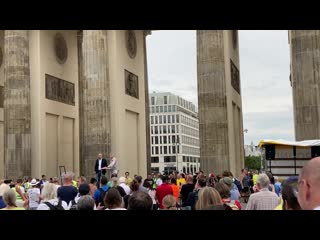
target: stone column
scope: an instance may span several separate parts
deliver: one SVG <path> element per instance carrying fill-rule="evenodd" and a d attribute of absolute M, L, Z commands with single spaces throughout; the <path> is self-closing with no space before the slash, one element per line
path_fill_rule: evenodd
<path fill-rule="evenodd" d="M 30 93 L 30 79 L 29 56 L 29 47 L 28 30 L 6 30 L 4 38 L 4 60 L 5 90 L 4 113 L 4 118 L 5 138 L 4 142 L 5 154 L 5 174 L 7 178 L 16 178 L 31 175 L 31 116 Z"/>
<path fill-rule="evenodd" d="M 150 142 L 150 116 L 149 109 L 150 111 L 149 98 L 148 78 L 147 58 L 147 55 L 146 38 L 150 33 L 150 31 L 146 31 L 148 30 L 144 31 L 144 63 L 145 69 L 144 76 L 145 82 L 144 80 L 145 86 L 145 111 L 146 131 L 146 150 L 147 172 L 148 174 L 151 173 L 151 158 L 150 147 L 151 149 Z"/>
<path fill-rule="evenodd" d="M 291 30 L 289 33 L 290 48 L 291 54 L 291 78 L 293 97 L 294 115 L 295 135 L 296 141 L 318 139 L 320 138 L 320 30 Z"/>
<path fill-rule="evenodd" d="M 81 173 L 88 177 L 94 176 L 94 165 L 98 153 L 103 152 L 105 159 L 111 150 L 111 131 L 110 108 L 110 83 L 108 71 L 107 30 L 83 30 L 82 46 L 81 57 L 80 56 L 82 73 L 80 77 L 81 84 L 79 85 L 81 93 L 80 107 L 81 111 L 80 119 L 81 119 L 81 157 Z"/>
<path fill-rule="evenodd" d="M 213 171 L 216 173 L 220 173 L 224 170 L 229 169 L 229 146 L 228 127 L 227 104 L 226 86 L 225 65 L 224 45 L 223 30 L 199 30 L 197 33 L 197 64 L 198 86 L 198 93 L 200 148 L 200 168 L 207 173 Z"/>

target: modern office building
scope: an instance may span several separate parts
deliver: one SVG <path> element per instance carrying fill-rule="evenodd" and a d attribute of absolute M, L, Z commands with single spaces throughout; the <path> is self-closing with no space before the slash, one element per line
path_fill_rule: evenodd
<path fill-rule="evenodd" d="M 198 118 L 195 105 L 192 103 L 178 96 L 168 92 L 156 93 L 154 92 L 149 94 L 150 114 L 150 136 L 151 158 L 151 172 L 171 172 L 177 170 L 180 172 L 189 173 L 194 173 L 199 170 L 200 166 L 199 128 Z"/>

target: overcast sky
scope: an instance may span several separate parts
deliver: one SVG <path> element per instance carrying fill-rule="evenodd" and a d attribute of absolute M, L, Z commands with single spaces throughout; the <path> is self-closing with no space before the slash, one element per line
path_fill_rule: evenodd
<path fill-rule="evenodd" d="M 288 39 L 288 35 L 287 31 L 254 31 L 239 31 L 241 88 L 242 92 L 243 122 L 244 129 L 249 129 L 245 136 L 245 144 L 250 144 L 252 140 L 256 145 L 262 139 L 281 139 L 294 140 L 293 114 L 292 103 L 292 92 L 289 80 L 290 64 Z M 184 98 L 197 104 L 197 85 L 196 62 L 196 31 L 154 31 L 147 39 L 149 86 L 150 92 L 155 91 L 169 91 L 179 95 Z"/>

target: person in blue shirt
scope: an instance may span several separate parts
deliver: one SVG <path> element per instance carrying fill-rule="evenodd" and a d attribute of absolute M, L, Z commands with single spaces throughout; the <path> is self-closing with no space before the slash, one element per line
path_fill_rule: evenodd
<path fill-rule="evenodd" d="M 100 184 L 101 184 L 100 188 L 98 188 L 95 192 L 93 197 L 95 201 L 97 207 L 100 203 L 100 206 L 104 206 L 104 198 L 105 194 L 109 189 L 109 187 L 107 185 L 108 181 L 107 177 L 103 176 L 101 176 Z"/>

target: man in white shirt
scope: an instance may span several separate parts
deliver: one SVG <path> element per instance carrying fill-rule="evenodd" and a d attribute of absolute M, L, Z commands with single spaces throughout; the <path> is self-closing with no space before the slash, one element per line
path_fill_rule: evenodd
<path fill-rule="evenodd" d="M 297 193 L 298 197 L 298 201 L 300 205 L 303 210 L 320 210 L 320 157 L 316 157 L 316 158 L 311 159 L 302 169 L 300 173 L 298 184 L 298 186 L 299 192 Z"/>

